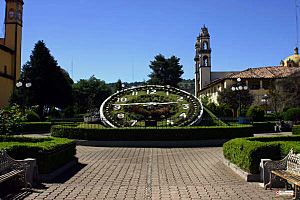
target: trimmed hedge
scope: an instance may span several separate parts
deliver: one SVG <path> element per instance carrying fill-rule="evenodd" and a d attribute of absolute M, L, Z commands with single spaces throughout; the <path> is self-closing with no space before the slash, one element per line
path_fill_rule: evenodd
<path fill-rule="evenodd" d="M 296 152 L 300 152 L 300 136 L 281 136 L 279 137 L 266 137 L 244 138 L 240 138 L 231 140 L 227 142 L 223 145 L 223 151 L 224 157 L 231 161 L 242 169 L 250 173 L 255 174 L 259 173 L 259 168 L 260 160 L 268 158 L 274 160 L 279 160 L 287 155 L 290 149 L 293 148 Z"/>
<path fill-rule="evenodd" d="M 51 172 L 70 161 L 73 160 L 76 153 L 76 143 L 71 140 L 63 138 L 55 138 L 51 137 L 43 138 L 17 137 L 19 136 L 0 136 L 0 149 L 6 149 L 9 155 L 15 159 L 36 158 L 37 160 L 38 169 L 40 174 L 47 174 Z"/>
<path fill-rule="evenodd" d="M 62 124 L 63 125 L 68 125 L 70 126 L 74 124 L 75 126 L 75 123 L 71 122 L 22 122 L 21 124 L 21 128 L 16 132 L 19 133 L 36 133 L 47 132 L 49 133 L 51 129 L 51 126 L 54 125 Z"/>
<path fill-rule="evenodd" d="M 275 131 L 274 126 L 277 124 L 274 122 L 253 122 L 253 128 L 255 133 L 262 133 L 269 132 L 273 132 Z"/>
<path fill-rule="evenodd" d="M 77 127 L 61 126 L 52 126 L 51 131 L 51 135 L 55 137 L 60 137 L 73 139 L 94 140 L 192 140 L 199 139 L 203 140 L 212 139 L 229 139 L 241 137 L 249 137 L 253 136 L 253 130 L 252 126 L 231 127 L 227 126 L 222 127 L 218 126 L 201 127 L 197 127 L 155 128 L 120 128 L 116 129 L 110 128 L 98 128 L 86 126 Z"/>
<path fill-rule="evenodd" d="M 294 125 L 292 129 L 292 134 L 295 135 L 300 135 L 300 125 Z"/>

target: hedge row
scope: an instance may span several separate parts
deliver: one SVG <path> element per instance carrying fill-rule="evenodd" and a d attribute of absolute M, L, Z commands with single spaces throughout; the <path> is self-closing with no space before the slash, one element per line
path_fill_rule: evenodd
<path fill-rule="evenodd" d="M 292 147 L 296 152 L 300 152 L 300 136 L 281 136 L 279 137 L 266 137 L 244 138 L 240 138 L 231 140 L 227 142 L 223 145 L 223 149 L 224 157 L 231 161 L 242 169 L 250 173 L 255 174 L 259 173 L 259 168 L 260 160 L 268 158 L 274 160 L 278 160 L 286 156 Z"/>
<path fill-rule="evenodd" d="M 262 133 L 269 132 L 273 132 L 275 131 L 274 126 L 277 124 L 274 122 L 253 122 L 253 128 L 255 133 Z"/>
<path fill-rule="evenodd" d="M 77 127 L 61 126 L 52 126 L 51 131 L 51 135 L 55 137 L 60 137 L 73 139 L 96 140 L 192 140 L 199 139 L 197 140 L 216 139 L 229 139 L 243 137 L 249 137 L 253 136 L 253 130 L 252 126 L 232 127 L 227 126 L 221 127 L 217 126 L 209 127 L 202 127 L 170 128 L 120 128 L 116 129 L 110 128 L 92 128 L 89 126 L 83 127 L 85 126 Z"/>
<path fill-rule="evenodd" d="M 52 125 L 56 125 L 60 124 L 63 125 L 67 125 L 71 126 L 76 123 L 70 122 L 22 122 L 21 126 L 19 130 L 17 130 L 17 133 L 33 133 L 50 132 L 51 128 Z"/>
<path fill-rule="evenodd" d="M 292 134 L 295 135 L 300 135 L 300 125 L 294 125 L 292 130 Z"/>
<path fill-rule="evenodd" d="M 63 165 L 72 160 L 73 160 L 76 153 L 76 143 L 71 140 L 63 138 L 54 138 L 50 137 L 44 138 L 35 138 L 12 136 L 0 136 L 0 149 L 6 149 L 9 155 L 15 159 L 36 158 L 37 160 L 38 169 L 40 174 L 47 174 L 58 168 Z"/>

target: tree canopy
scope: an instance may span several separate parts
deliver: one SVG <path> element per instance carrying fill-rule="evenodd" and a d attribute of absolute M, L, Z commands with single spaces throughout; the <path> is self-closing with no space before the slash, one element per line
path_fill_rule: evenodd
<path fill-rule="evenodd" d="M 30 87 L 30 91 L 26 93 L 28 96 L 27 98 L 31 105 L 39 105 L 43 110 L 46 106 L 47 108 L 53 107 L 64 108 L 72 104 L 73 100 L 72 95 L 72 86 L 73 82 L 68 73 L 60 67 L 55 59 L 51 54 L 49 49 L 48 49 L 43 41 L 38 41 L 35 45 L 30 56 L 30 60 L 26 62 L 22 69 L 21 78 L 25 82 L 27 81 L 32 83 L 32 86 Z"/>
<path fill-rule="evenodd" d="M 171 56 L 170 58 L 166 58 L 161 54 L 155 56 L 155 60 L 150 62 L 152 63 L 148 66 L 152 69 L 152 73 L 148 76 L 150 77 L 149 83 L 151 84 L 164 85 L 169 85 L 177 87 L 179 82 L 182 80 L 181 77 L 184 72 L 182 71 L 183 66 L 179 63 L 180 59 L 175 56 Z"/>
<path fill-rule="evenodd" d="M 242 108 L 244 108 L 251 105 L 254 99 L 252 95 L 249 92 L 249 90 L 235 91 L 231 91 L 233 90 L 226 88 L 228 89 L 225 89 L 219 93 L 218 100 L 219 103 L 228 105 L 231 108 L 236 111 L 239 107 L 239 103 L 240 103 Z"/>
<path fill-rule="evenodd" d="M 73 92 L 75 104 L 75 108 L 77 113 L 85 113 L 88 111 L 99 110 L 100 107 L 102 103 L 107 97 L 111 95 L 111 89 L 107 86 L 105 82 L 93 76 L 86 80 L 82 79 L 73 85 Z"/>

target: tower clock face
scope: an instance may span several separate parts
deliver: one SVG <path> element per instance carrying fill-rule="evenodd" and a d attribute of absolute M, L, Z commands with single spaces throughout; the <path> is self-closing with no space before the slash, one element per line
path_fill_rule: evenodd
<path fill-rule="evenodd" d="M 8 15 L 9 19 L 13 19 L 15 17 L 15 13 L 13 9 L 11 9 L 10 11 L 9 9 Z"/>
<path fill-rule="evenodd" d="M 169 86 L 148 85 L 144 86 L 134 87 L 122 90 L 114 94 L 104 101 L 100 108 L 100 116 L 104 124 L 110 127 L 133 127 L 156 126 L 184 126 L 197 125 L 201 120 L 203 109 L 201 102 L 194 96 L 182 90 Z"/>

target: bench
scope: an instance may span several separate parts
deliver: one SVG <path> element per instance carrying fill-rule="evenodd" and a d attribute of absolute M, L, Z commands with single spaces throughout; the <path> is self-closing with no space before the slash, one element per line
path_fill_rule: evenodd
<path fill-rule="evenodd" d="M 294 154 L 293 150 L 291 149 L 287 156 L 283 159 L 278 161 L 269 161 L 264 164 L 265 169 L 266 168 L 270 175 L 270 179 L 268 184 L 266 184 L 265 189 L 269 188 L 272 189 L 272 186 L 275 182 L 278 177 L 280 181 L 284 181 L 286 189 L 290 189 L 293 188 L 294 190 L 295 199 L 296 199 L 300 198 L 300 154 Z"/>
<path fill-rule="evenodd" d="M 0 150 L 0 183 L 2 183 L 13 178 L 20 178 L 17 180 L 22 180 L 23 184 L 24 182 L 24 186 L 27 190 L 27 186 L 28 184 L 26 180 L 26 176 L 27 164 L 23 162 L 18 162 L 20 161 L 15 160 L 9 156 L 5 150 Z"/>

